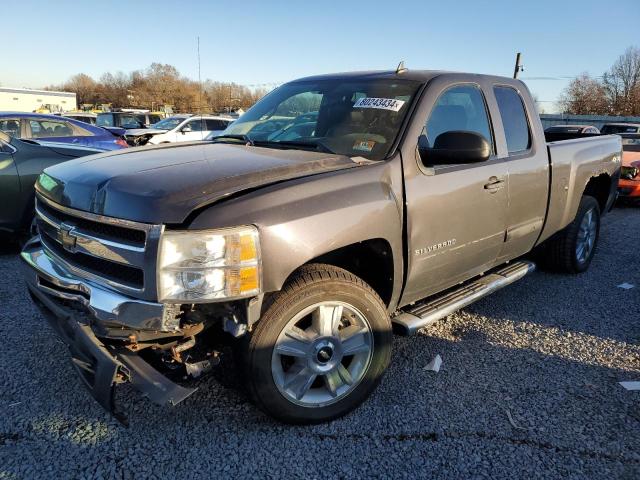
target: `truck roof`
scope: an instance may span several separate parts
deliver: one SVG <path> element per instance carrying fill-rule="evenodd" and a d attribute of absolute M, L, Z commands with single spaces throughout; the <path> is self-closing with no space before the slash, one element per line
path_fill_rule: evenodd
<path fill-rule="evenodd" d="M 471 73 L 434 70 L 415 70 L 407 69 L 399 73 L 395 70 L 362 71 L 327 74 L 306 77 L 294 80 L 290 83 L 325 80 L 352 79 L 404 79 L 417 81 L 425 83 L 436 77 L 445 76 L 450 76 L 456 78 L 484 78 L 496 80 L 505 83 L 517 83 L 522 84 L 521 80 L 515 80 L 509 77 L 490 75 Z"/>

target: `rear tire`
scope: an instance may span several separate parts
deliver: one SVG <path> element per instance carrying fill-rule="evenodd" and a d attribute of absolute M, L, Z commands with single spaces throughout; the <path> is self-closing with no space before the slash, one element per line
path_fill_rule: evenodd
<path fill-rule="evenodd" d="M 600 221 L 600 206 L 594 197 L 584 195 L 581 200 L 575 219 L 569 225 L 549 239 L 539 253 L 542 266 L 555 271 L 574 274 L 583 272 L 588 269 L 596 250 L 599 237 Z"/>
<path fill-rule="evenodd" d="M 303 266 L 280 292 L 273 295 L 254 331 L 244 338 L 242 356 L 247 389 L 255 404 L 267 414 L 286 423 L 309 424 L 324 422 L 343 416 L 361 404 L 377 386 L 390 361 L 392 338 L 391 322 L 384 303 L 372 288 L 359 278 L 340 268 L 321 264 Z"/>

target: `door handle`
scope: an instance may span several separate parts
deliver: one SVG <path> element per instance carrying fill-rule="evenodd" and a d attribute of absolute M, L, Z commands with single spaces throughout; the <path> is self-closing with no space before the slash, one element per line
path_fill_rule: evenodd
<path fill-rule="evenodd" d="M 493 176 L 489 178 L 489 182 L 484 185 L 484 189 L 489 191 L 490 193 L 494 193 L 504 187 L 505 182 L 504 178 L 499 178 L 495 176 Z"/>

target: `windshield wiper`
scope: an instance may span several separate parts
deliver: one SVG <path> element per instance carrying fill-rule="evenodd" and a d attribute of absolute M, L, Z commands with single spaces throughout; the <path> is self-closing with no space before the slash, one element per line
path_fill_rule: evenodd
<path fill-rule="evenodd" d="M 216 142 L 218 140 L 230 139 L 243 141 L 244 142 L 248 145 L 253 146 L 255 146 L 254 141 L 250 139 L 247 135 L 243 134 L 226 134 L 224 135 L 220 135 L 215 137 L 211 139 L 212 142 Z"/>
<path fill-rule="evenodd" d="M 326 153 L 334 154 L 336 153 L 321 142 L 307 142 L 285 141 L 278 141 L 260 140 L 255 143 L 259 146 L 281 146 L 284 148 L 299 148 L 306 149 L 310 148 L 318 151 Z"/>

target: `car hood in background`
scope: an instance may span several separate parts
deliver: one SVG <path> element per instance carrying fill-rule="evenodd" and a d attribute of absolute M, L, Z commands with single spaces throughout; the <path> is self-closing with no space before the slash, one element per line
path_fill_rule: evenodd
<path fill-rule="evenodd" d="M 99 127 L 116 136 L 119 137 L 124 135 L 126 131 L 124 128 L 118 127 L 98 126 Z"/>
<path fill-rule="evenodd" d="M 127 149 L 74 160 L 47 168 L 35 186 L 38 192 L 57 203 L 72 208 L 107 216 L 147 223 L 182 223 L 191 212 L 232 194 L 276 182 L 321 173 L 355 167 L 356 163 L 346 156 L 296 150 L 282 150 L 236 145 L 195 142 L 193 143 Z"/>
<path fill-rule="evenodd" d="M 164 129 L 146 128 L 141 128 L 139 129 L 127 129 L 124 134 L 126 136 L 154 135 L 161 134 L 168 132 L 169 131 Z"/>

